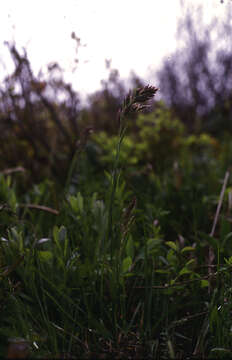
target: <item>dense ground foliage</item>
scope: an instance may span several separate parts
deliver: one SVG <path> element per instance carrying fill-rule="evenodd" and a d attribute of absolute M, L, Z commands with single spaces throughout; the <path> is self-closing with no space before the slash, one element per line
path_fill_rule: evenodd
<path fill-rule="evenodd" d="M 72 357 L 100 358 L 116 356 L 123 358 L 146 358 L 226 357 L 231 356 L 231 266 L 232 262 L 231 229 L 232 186 L 230 176 L 230 136 L 226 135 L 220 141 L 208 134 L 189 134 L 183 125 L 162 102 L 151 113 L 143 114 L 146 91 L 153 87 L 139 89 L 126 98 L 116 120 L 118 125 L 118 135 L 107 135 L 104 131 L 91 135 L 88 128 L 81 138 L 68 168 L 63 187 L 55 180 L 47 179 L 33 185 L 26 191 L 21 186 L 27 175 L 23 172 L 7 169 L 0 175 L 0 216 L 1 220 L 0 295 L 0 324 L 1 357 L 23 348 L 25 357 L 29 351 L 31 357 Z M 138 116 L 132 122 L 126 116 L 138 112 Z"/>

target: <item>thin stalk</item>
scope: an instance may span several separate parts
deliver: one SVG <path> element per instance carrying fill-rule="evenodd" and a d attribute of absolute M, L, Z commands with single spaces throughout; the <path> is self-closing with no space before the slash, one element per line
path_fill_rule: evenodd
<path fill-rule="evenodd" d="M 150 86 L 144 86 L 146 87 L 136 89 L 126 97 L 123 103 L 122 107 L 119 111 L 118 116 L 119 127 L 118 138 L 119 139 L 116 148 L 116 152 L 113 169 L 111 180 L 110 194 L 108 216 L 108 223 L 106 235 L 105 239 L 110 240 L 110 252 L 111 262 L 112 264 L 113 252 L 112 226 L 113 216 L 113 207 L 115 196 L 117 186 L 119 178 L 119 174 L 118 172 L 120 155 L 121 145 L 124 138 L 127 127 L 126 124 L 125 119 L 128 114 L 135 112 L 140 112 L 149 106 L 144 104 L 152 98 L 153 98 L 158 89 L 154 87 Z"/>
<path fill-rule="evenodd" d="M 126 116 L 131 113 L 135 112 L 139 112 L 147 108 L 146 101 L 147 101 L 154 97 L 155 94 L 158 89 L 154 87 L 150 86 L 144 86 L 146 87 L 136 89 L 133 93 L 130 92 L 124 101 L 122 106 L 119 110 L 117 119 L 119 124 L 118 141 L 116 147 L 116 152 L 113 166 L 113 170 L 111 176 L 111 180 L 109 192 L 108 209 L 107 229 L 104 235 L 103 240 L 103 252 L 101 282 L 101 297 L 103 298 L 104 277 L 103 272 L 105 260 L 106 253 L 106 249 L 105 242 L 110 240 L 110 255 L 111 269 L 113 273 L 116 269 L 116 279 L 114 275 L 113 280 L 117 290 L 118 285 L 119 281 L 119 260 L 116 256 L 115 262 L 115 266 L 113 266 L 113 213 L 115 200 L 115 196 L 119 180 L 120 175 L 119 164 L 121 147 L 125 134 L 127 128 L 125 120 Z M 120 250 L 120 244 L 119 246 L 119 252 Z"/>

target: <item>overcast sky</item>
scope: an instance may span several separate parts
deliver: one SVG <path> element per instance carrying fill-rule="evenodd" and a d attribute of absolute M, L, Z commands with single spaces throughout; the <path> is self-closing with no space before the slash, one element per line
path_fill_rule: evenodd
<path fill-rule="evenodd" d="M 36 74 L 50 62 L 57 61 L 65 71 L 65 79 L 73 84 L 74 88 L 81 93 L 92 92 L 100 87 L 100 80 L 106 78 L 108 73 L 105 67 L 105 59 L 112 59 L 111 67 L 118 69 L 122 78 L 127 77 L 132 69 L 145 80 L 149 81 L 149 70 L 156 68 L 164 55 L 172 52 L 177 46 L 175 36 L 177 21 L 183 12 L 179 0 L 62 0 L 42 0 L 38 1 L 26 0 L 2 0 L 0 7 L 0 72 L 5 73 L 13 69 L 7 48 L 3 45 L 4 41 L 15 41 L 18 48 L 26 47 L 29 59 Z M 184 5 L 203 4 L 205 22 L 209 22 L 214 16 L 220 18 L 225 12 L 227 0 L 223 3 L 219 0 L 183 0 Z M 71 37 L 72 31 L 81 39 L 77 55 L 76 51 L 76 43 Z M 75 65 L 75 57 L 80 61 Z"/>

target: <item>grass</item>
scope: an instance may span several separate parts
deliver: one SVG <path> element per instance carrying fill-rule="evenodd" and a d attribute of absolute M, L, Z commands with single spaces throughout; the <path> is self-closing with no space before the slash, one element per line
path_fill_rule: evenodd
<path fill-rule="evenodd" d="M 232 262 L 230 208 L 230 173 L 221 168 L 210 161 L 208 167 L 200 168 L 193 164 L 179 169 L 168 169 L 162 176 L 157 174 L 151 179 L 141 174 L 130 187 L 126 179 L 125 171 L 120 170 L 120 153 L 127 126 L 126 115 L 144 110 L 157 91 L 156 87 L 146 86 L 128 94 L 118 114 L 118 139 L 112 171 L 102 174 L 102 183 L 97 183 L 95 190 L 93 185 L 89 186 L 92 174 L 83 152 L 90 129 L 86 130 L 74 156 L 63 192 L 57 195 L 56 185 L 47 180 L 37 185 L 25 194 L 17 194 L 17 178 L 20 174 L 1 174 L 0 179 L 1 224 L 0 261 L 0 343 L 0 356 L 10 357 L 21 351 L 22 356 L 54 358 L 106 358 L 111 357 L 126 358 L 183 359 L 187 357 L 216 358 L 231 358 L 231 278 L 230 274 Z M 84 182 L 75 180 L 76 173 L 83 176 Z M 181 187 L 177 181 L 181 175 Z"/>

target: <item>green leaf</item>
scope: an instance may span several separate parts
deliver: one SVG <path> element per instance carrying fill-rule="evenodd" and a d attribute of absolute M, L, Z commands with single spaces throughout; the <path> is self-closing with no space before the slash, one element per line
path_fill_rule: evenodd
<path fill-rule="evenodd" d="M 181 253 L 192 251 L 196 250 L 194 249 L 196 248 L 189 246 L 184 247 L 181 251 Z"/>
<path fill-rule="evenodd" d="M 166 244 L 167 245 L 175 251 L 178 251 L 178 247 L 175 242 L 171 241 L 167 241 Z"/>
<path fill-rule="evenodd" d="M 70 195 L 68 199 L 69 202 L 73 211 L 76 213 L 78 213 L 78 205 L 77 198 L 75 196 L 71 195 Z"/>
<path fill-rule="evenodd" d="M 168 270 L 156 269 L 158 270 L 155 270 L 156 273 L 164 274 L 168 274 L 171 272 Z"/>
<path fill-rule="evenodd" d="M 232 351 L 229 349 L 221 348 L 217 347 L 219 348 L 214 348 L 209 351 L 212 352 L 217 352 L 232 354 Z"/>
<path fill-rule="evenodd" d="M 179 273 L 179 276 L 189 273 L 191 273 L 193 272 L 185 267 L 181 269 Z"/>
<path fill-rule="evenodd" d="M 122 272 L 125 273 L 131 270 L 130 269 L 130 268 L 132 264 L 132 260 L 130 256 L 129 256 L 125 258 L 122 263 Z"/>
<path fill-rule="evenodd" d="M 76 213 L 82 213 L 84 209 L 84 200 L 80 192 L 78 192 L 78 194 L 76 196 L 72 195 L 69 196 L 68 199 L 69 202 L 73 211 Z"/>
<path fill-rule="evenodd" d="M 191 259 L 185 264 L 185 268 L 186 267 L 194 263 L 195 263 L 195 259 Z"/>
<path fill-rule="evenodd" d="M 134 258 L 134 245 L 133 240 L 131 234 L 130 234 L 127 241 L 126 248 L 126 253 L 128 257 L 133 258 Z"/>
<path fill-rule="evenodd" d="M 202 280 L 201 281 L 201 286 L 202 288 L 210 286 L 209 285 L 209 281 L 204 279 Z"/>
<path fill-rule="evenodd" d="M 10 206 L 14 212 L 16 211 L 17 201 L 16 195 L 14 191 L 11 191 L 10 194 L 9 198 L 9 202 Z"/>
<path fill-rule="evenodd" d="M 225 263 L 228 265 L 232 265 L 232 257 L 231 255 L 228 259 L 224 258 Z"/>
<path fill-rule="evenodd" d="M 57 225 L 56 224 L 53 228 L 53 237 L 56 243 L 58 241 L 58 237 L 59 229 Z"/>
<path fill-rule="evenodd" d="M 84 203 L 83 198 L 80 192 L 78 192 L 77 197 L 78 204 L 79 210 L 81 213 L 83 212 L 84 208 Z"/>
<path fill-rule="evenodd" d="M 59 250 L 59 251 L 63 251 L 62 250 L 59 239 L 59 231 L 60 231 L 57 225 L 55 225 L 53 229 L 53 235 L 54 241 L 56 245 Z"/>
<path fill-rule="evenodd" d="M 168 263 L 176 267 L 179 261 L 178 262 L 178 258 L 174 250 L 172 249 L 171 248 L 168 252 L 166 259 L 167 259 Z"/>
<path fill-rule="evenodd" d="M 52 259 L 53 256 L 51 251 L 38 251 L 37 253 L 40 260 L 46 262 L 47 262 Z"/>

